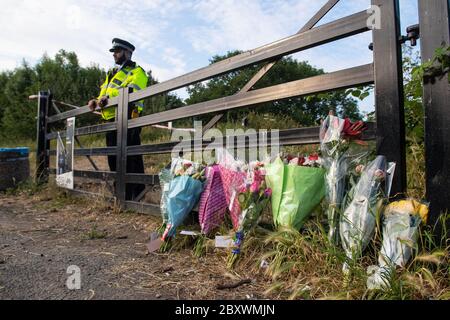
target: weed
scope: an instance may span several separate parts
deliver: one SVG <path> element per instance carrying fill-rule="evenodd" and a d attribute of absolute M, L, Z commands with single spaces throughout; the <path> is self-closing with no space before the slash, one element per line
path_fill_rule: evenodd
<path fill-rule="evenodd" d="M 107 232 L 103 231 L 99 231 L 97 230 L 97 226 L 93 226 L 93 228 L 86 234 L 86 238 L 90 240 L 101 239 L 103 239 L 107 237 Z"/>
<path fill-rule="evenodd" d="M 44 186 L 36 183 L 32 178 L 29 178 L 19 183 L 13 188 L 9 188 L 4 192 L 8 195 L 10 195 L 17 196 L 23 194 L 29 196 L 36 195 L 34 194 L 38 193 L 44 189 Z"/>

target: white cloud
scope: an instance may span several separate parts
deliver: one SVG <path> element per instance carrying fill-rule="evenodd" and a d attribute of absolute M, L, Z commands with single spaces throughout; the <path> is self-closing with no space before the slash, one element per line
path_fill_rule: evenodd
<path fill-rule="evenodd" d="M 2 69 L 8 70 L 12 70 L 21 65 L 21 62 L 15 59 L 5 55 L 0 54 L 0 58 Z"/>
<path fill-rule="evenodd" d="M 56 1 L 44 0 L 39 2 L 27 0 L 16 1 L 8 0 L 2 2 L 2 10 L 3 22 L 0 34 L 2 41 L 1 56 L 13 56 L 18 63 L 24 58 L 36 61 L 45 52 L 52 56 L 60 49 L 75 51 L 83 65 L 97 63 L 106 68 L 112 64 L 112 58 L 108 51 L 112 37 L 120 37 L 139 44 L 139 50 L 135 56 L 142 57 L 159 52 L 158 47 L 165 28 L 169 25 L 168 21 L 153 19 L 141 13 L 146 12 L 155 16 L 166 16 L 170 13 L 175 14 L 184 8 L 180 1 L 170 1 L 166 4 L 162 1 L 147 1 L 137 4 L 133 1 L 123 0 L 111 0 L 107 2 L 95 2 L 84 0 L 78 1 L 74 0 Z M 9 68 L 13 65 L 10 60 L 0 59 L 0 70 Z"/>
<path fill-rule="evenodd" d="M 362 34 L 339 40 L 335 42 L 310 49 L 293 55 L 294 58 L 301 61 L 307 61 L 312 65 L 327 72 L 331 72 L 366 64 L 373 62 L 372 52 L 367 48 L 372 41 L 372 36 L 370 32 L 367 32 Z"/>
<path fill-rule="evenodd" d="M 293 34 L 299 30 L 325 1 L 317 1 L 313 2 L 301 1 L 294 2 L 280 1 L 267 2 L 255 1 L 223 0 L 200 1 L 194 8 L 197 13 L 198 18 L 204 22 L 202 25 L 189 27 L 184 33 L 197 51 L 206 51 L 211 54 L 216 54 L 235 49 L 248 50 L 277 40 Z"/>
<path fill-rule="evenodd" d="M 186 63 L 184 59 L 184 56 L 177 48 L 171 47 L 164 49 L 163 58 L 163 60 L 173 67 L 175 73 L 184 73 L 186 69 Z"/>

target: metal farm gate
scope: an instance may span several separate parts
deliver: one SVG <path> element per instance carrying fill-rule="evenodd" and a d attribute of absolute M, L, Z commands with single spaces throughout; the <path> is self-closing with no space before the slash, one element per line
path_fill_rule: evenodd
<path fill-rule="evenodd" d="M 129 93 L 127 89 L 121 89 L 119 97 L 109 100 L 108 106 L 117 106 L 116 122 L 76 128 L 75 136 L 87 135 L 117 130 L 117 147 L 85 148 L 74 149 L 74 156 L 87 156 L 95 170 L 89 171 L 74 171 L 75 177 L 115 181 L 115 197 L 122 208 L 160 215 L 159 206 L 141 202 L 146 192 L 159 183 L 158 175 L 132 174 L 126 172 L 127 155 L 142 155 L 170 153 L 176 143 L 171 142 L 127 147 L 127 129 L 153 125 L 205 114 L 215 115 L 203 130 L 211 128 L 218 122 L 224 111 L 250 106 L 256 108 L 262 103 L 365 85 L 374 84 L 377 122 L 371 124 L 363 139 L 376 139 L 377 153 L 386 156 L 389 161 L 396 161 L 397 167 L 392 188 L 392 194 L 403 194 L 406 190 L 406 162 L 402 64 L 401 45 L 406 39 L 401 36 L 398 0 L 372 0 L 372 4 L 380 9 L 380 25 L 374 28 L 370 25 L 374 18 L 370 11 L 363 11 L 320 26 L 314 27 L 340 0 L 329 0 L 297 34 L 164 82 L 156 84 L 135 93 Z M 251 89 L 281 57 L 368 31 L 373 32 L 373 63 L 256 90 Z M 440 212 L 450 207 L 450 176 L 447 171 L 450 161 L 450 134 L 448 101 L 450 92 L 448 83 L 445 77 L 433 84 L 425 84 L 424 100 L 426 115 L 426 140 L 427 198 L 431 203 L 432 221 L 436 220 Z M 268 63 L 235 95 L 157 113 L 130 120 L 127 119 L 129 103 L 181 88 L 259 62 Z M 50 171 L 49 158 L 57 152 L 50 149 L 50 140 L 57 138 L 57 132 L 51 132 L 50 127 L 56 122 L 90 113 L 90 108 L 70 106 L 73 110 L 61 113 L 48 92 L 39 92 L 38 121 L 37 176 L 42 181 L 47 181 Z M 422 41 L 422 59 L 427 60 L 433 56 L 435 48 L 450 43 L 449 20 L 449 0 L 419 0 L 420 12 L 420 29 Z M 319 143 L 319 127 L 283 129 L 279 134 L 280 145 L 302 145 Z M 117 172 L 100 171 L 90 156 L 117 155 Z M 125 187 L 127 183 L 145 184 L 147 188 L 133 201 L 125 201 Z M 201 145 L 205 146 L 211 141 L 201 141 Z"/>

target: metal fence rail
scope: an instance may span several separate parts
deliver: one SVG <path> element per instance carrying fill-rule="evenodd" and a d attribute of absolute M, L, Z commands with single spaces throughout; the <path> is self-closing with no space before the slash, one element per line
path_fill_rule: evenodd
<path fill-rule="evenodd" d="M 241 107 L 256 107 L 261 103 L 302 96 L 324 92 L 374 83 L 373 65 L 370 64 L 349 69 L 286 83 L 235 95 L 161 112 L 134 119 L 128 121 L 128 128 L 134 128 L 176 120 L 211 113 L 230 110 Z M 117 123 L 108 123 L 104 124 L 80 128 L 76 129 L 75 134 L 77 136 L 112 131 L 117 130 Z M 51 133 L 46 136 L 48 140 L 57 138 L 57 133 Z M 72 110 L 49 118 L 67 116 L 67 114 L 72 114 Z M 60 133 L 63 138 L 65 133 Z"/>
<path fill-rule="evenodd" d="M 281 130 L 280 129 L 278 138 L 281 146 L 286 146 L 316 144 L 320 143 L 319 136 L 320 127 L 309 127 L 307 128 L 300 128 Z M 127 155 L 139 155 L 164 154 L 171 153 L 173 149 L 179 142 L 165 142 L 163 143 L 159 143 L 127 147 Z M 94 148 L 74 149 L 74 156 L 92 156 L 115 155 L 117 148 L 115 147 L 100 147 L 98 148 Z M 368 130 L 363 134 L 362 139 L 365 140 L 374 140 L 376 137 L 376 130 L 375 123 L 369 122 L 368 125 Z M 198 151 L 194 148 L 201 145 L 203 149 L 208 145 L 213 142 L 211 139 L 204 139 L 198 140 L 192 139 L 190 143 L 193 151 Z M 251 148 L 257 146 L 258 140 L 253 144 L 249 144 L 245 147 Z M 247 137 L 244 135 L 237 135 L 233 136 L 238 140 Z M 56 156 L 56 150 L 50 150 L 49 155 Z M 271 143 L 271 136 L 267 135 L 267 143 Z M 224 136 L 223 139 L 223 144 L 225 144 L 228 137 Z"/>

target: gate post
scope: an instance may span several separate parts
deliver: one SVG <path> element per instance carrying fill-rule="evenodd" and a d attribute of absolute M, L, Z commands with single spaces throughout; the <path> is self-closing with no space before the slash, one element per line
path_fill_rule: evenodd
<path fill-rule="evenodd" d="M 396 170 L 393 181 L 391 195 L 396 196 L 400 196 L 407 190 L 406 167 L 405 133 L 404 114 L 404 101 L 402 60 L 401 47 L 399 40 L 401 35 L 400 28 L 400 19 L 399 4 L 398 0 L 372 0 L 372 5 L 377 6 L 380 10 L 375 11 L 380 13 L 381 25 L 373 27 L 373 48 L 374 54 L 375 88 L 376 117 L 377 127 L 377 154 L 385 155 L 390 162 L 396 162 Z"/>
<path fill-rule="evenodd" d="M 425 115 L 425 146 L 426 168 L 426 196 L 428 201 L 430 201 L 430 224 L 434 224 L 438 219 L 441 213 L 449 212 L 450 204 L 450 113 L 449 105 L 450 99 L 450 88 L 448 76 L 444 76 L 442 79 L 435 79 L 434 83 L 424 83 L 424 90 L 423 99 Z M 448 0 L 419 0 L 419 15 L 421 39 L 421 47 L 422 61 L 424 62 L 433 58 L 435 49 L 445 45 L 450 45 L 450 36 L 449 13 L 450 4 Z"/>
<path fill-rule="evenodd" d="M 52 97 L 51 93 L 40 90 L 38 98 L 37 126 L 37 139 L 36 162 L 36 169 L 35 182 L 39 184 L 48 182 L 49 168 L 49 157 L 50 141 L 46 139 L 47 129 L 47 119 L 49 107 L 51 103 Z"/>
<path fill-rule="evenodd" d="M 128 118 L 129 90 L 130 92 L 131 88 L 120 88 L 119 91 L 119 99 L 118 106 L 116 111 L 117 133 L 116 163 L 116 197 L 122 207 L 125 208 L 126 177 L 127 161 L 127 142 Z"/>

